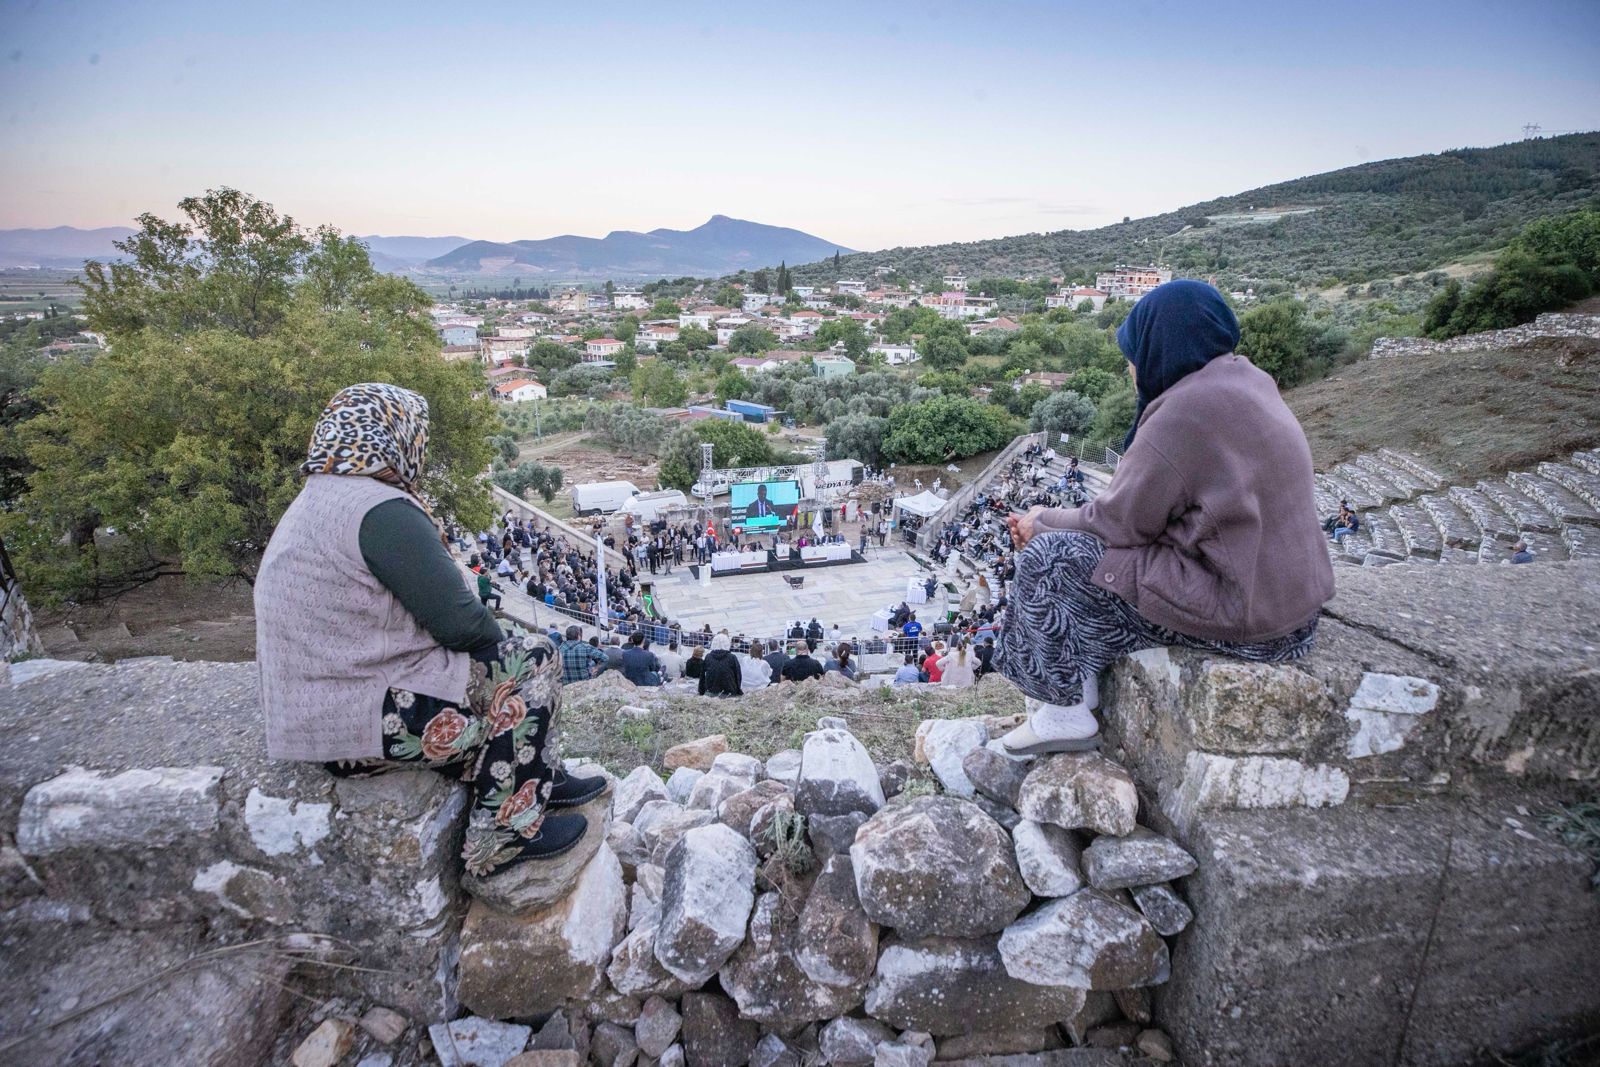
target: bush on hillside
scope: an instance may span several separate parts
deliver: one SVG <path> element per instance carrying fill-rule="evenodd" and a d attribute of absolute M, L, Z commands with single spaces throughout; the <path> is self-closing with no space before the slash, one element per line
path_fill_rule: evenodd
<path fill-rule="evenodd" d="M 1015 426 L 1003 411 L 994 406 L 964 397 L 939 396 L 904 405 L 890 413 L 884 451 L 891 460 L 908 463 L 938 463 L 966 457 L 1003 446 L 1014 434 Z"/>
<path fill-rule="evenodd" d="M 1077 437 L 1086 433 L 1094 423 L 1095 407 L 1091 401 L 1070 390 L 1062 390 L 1051 394 L 1033 406 L 1029 420 L 1030 431 L 1048 431 L 1052 433 L 1067 433 Z"/>
<path fill-rule="evenodd" d="M 1425 335 L 1441 339 L 1468 333 L 1505 328 L 1530 321 L 1541 312 L 1558 309 L 1587 297 L 1600 288 L 1600 211 L 1581 211 L 1538 220 L 1527 227 L 1497 259 L 1493 270 L 1468 287 L 1452 279 L 1427 306 L 1422 324 Z"/>
<path fill-rule="evenodd" d="M 887 418 L 865 414 L 847 414 L 827 424 L 826 456 L 830 459 L 855 459 L 869 466 L 880 467 L 885 463 L 884 442 L 890 422 Z"/>

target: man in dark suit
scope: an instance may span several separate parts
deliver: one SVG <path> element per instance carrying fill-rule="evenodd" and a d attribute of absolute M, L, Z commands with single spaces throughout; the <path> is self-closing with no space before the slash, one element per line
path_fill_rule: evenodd
<path fill-rule="evenodd" d="M 758 486 L 756 499 L 748 506 L 747 513 L 748 518 L 762 518 L 773 517 L 776 513 L 772 505 L 767 499 L 767 486 L 763 484 Z"/>

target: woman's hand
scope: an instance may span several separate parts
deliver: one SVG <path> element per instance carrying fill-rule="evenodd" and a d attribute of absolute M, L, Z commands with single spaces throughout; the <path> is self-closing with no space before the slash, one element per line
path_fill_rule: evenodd
<path fill-rule="evenodd" d="M 1006 520 L 1013 544 L 1017 550 L 1023 549 L 1043 528 L 1038 521 L 1045 509 L 1044 505 L 1036 505 L 1023 514 L 1011 513 Z"/>

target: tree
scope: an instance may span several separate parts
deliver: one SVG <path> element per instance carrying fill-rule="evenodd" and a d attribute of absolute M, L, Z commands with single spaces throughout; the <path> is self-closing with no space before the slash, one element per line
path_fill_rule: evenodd
<path fill-rule="evenodd" d="M 677 319 L 681 312 L 680 306 L 673 300 L 664 297 L 656 299 L 648 313 L 648 319 Z"/>
<path fill-rule="evenodd" d="M 713 465 L 718 468 L 756 466 L 772 462 L 772 446 L 765 436 L 749 424 L 725 419 L 705 419 L 673 429 L 662 445 L 659 478 L 663 485 L 688 491 L 697 479 L 701 468 L 701 443 L 713 444 Z"/>
<path fill-rule="evenodd" d="M 1033 406 L 1029 419 L 1030 430 L 1081 436 L 1089 430 L 1095 417 L 1095 406 L 1091 401 L 1070 390 L 1061 390 L 1046 397 Z"/>
<path fill-rule="evenodd" d="M 928 389 L 937 389 L 949 395 L 968 396 L 971 391 L 968 381 L 964 375 L 956 371 L 935 371 L 922 374 L 917 380 L 918 386 Z"/>
<path fill-rule="evenodd" d="M 682 405 L 687 399 L 688 391 L 685 382 L 672 365 L 660 360 L 653 360 L 639 366 L 631 373 L 631 386 L 635 400 L 655 406 L 669 407 Z"/>
<path fill-rule="evenodd" d="M 1295 299 L 1274 301 L 1251 310 L 1241 318 L 1238 351 L 1249 358 L 1255 365 L 1273 376 L 1280 386 L 1292 385 L 1300 379 L 1305 369 L 1309 338 L 1303 305 Z"/>
<path fill-rule="evenodd" d="M 923 343 L 922 350 L 923 363 L 928 367 L 937 370 L 953 369 L 961 367 L 966 362 L 968 355 L 967 349 L 959 338 L 946 334 L 927 338 Z"/>
<path fill-rule="evenodd" d="M 869 466 L 880 467 L 885 461 L 883 446 L 890 422 L 887 418 L 863 414 L 847 414 L 828 423 L 826 430 L 826 456 L 835 459 L 855 459 Z"/>
<path fill-rule="evenodd" d="M 620 317 L 613 325 L 612 336 L 619 340 L 632 343 L 635 339 L 639 328 L 639 319 L 631 313 Z"/>
<path fill-rule="evenodd" d="M 737 328 L 731 336 L 728 346 L 730 352 L 744 354 L 759 354 L 770 351 L 778 346 L 778 339 L 772 331 L 755 323 L 750 323 Z"/>
<path fill-rule="evenodd" d="M 914 463 L 940 463 L 1000 447 L 1012 436 L 1012 424 L 1003 411 L 993 406 L 965 397 L 940 396 L 898 406 L 888 416 L 888 430 L 883 447 L 885 454 L 896 461 Z"/>
<path fill-rule="evenodd" d="M 1137 406 L 1137 396 L 1131 383 L 1124 383 L 1122 386 L 1107 393 L 1098 404 L 1090 431 L 1091 438 L 1098 441 L 1109 441 L 1114 448 L 1120 448 L 1120 443 L 1133 421 L 1133 416 Z"/>
<path fill-rule="evenodd" d="M 858 360 L 866 353 L 870 340 L 860 321 L 852 318 L 834 318 L 823 323 L 815 333 L 816 340 L 826 347 L 842 342 L 849 357 L 854 360 Z"/>
<path fill-rule="evenodd" d="M 184 223 L 141 215 L 139 230 L 119 247 L 131 258 L 111 265 L 86 264 L 83 287 L 90 328 L 107 335 L 110 348 L 85 365 L 57 365 L 44 371 L 33 394 L 43 410 L 19 429 L 19 442 L 34 470 L 16 511 L 5 516 L 5 535 L 24 569 L 56 595 L 90 593 L 169 566 L 190 575 L 252 577 L 273 527 L 302 484 L 298 471 L 313 425 L 329 397 L 354 382 L 384 381 L 415 390 L 430 401 L 430 445 L 424 485 L 437 513 L 476 527 L 492 514 L 479 474 L 488 464 L 495 417 L 477 367 L 444 361 L 426 312 L 432 301 L 411 282 L 375 272 L 362 245 L 327 228 L 308 234 L 270 205 L 231 189 L 183 200 Z M 96 526 L 116 526 L 115 557 L 99 551 Z"/>
<path fill-rule="evenodd" d="M 839 270 L 841 265 L 840 251 L 836 250 L 833 257 L 833 268 L 836 273 Z"/>
<path fill-rule="evenodd" d="M 1118 375 L 1093 367 L 1088 367 L 1073 373 L 1067 382 L 1065 388 L 1077 393 L 1093 402 L 1097 402 L 1110 392 L 1126 381 L 1126 375 Z"/>
<path fill-rule="evenodd" d="M 777 273 L 776 290 L 779 295 L 787 295 L 793 287 L 790 275 L 785 263 L 781 262 Z"/>
<path fill-rule="evenodd" d="M 739 290 L 731 284 L 725 284 L 719 288 L 713 298 L 716 304 L 733 309 L 739 309 L 742 305 L 742 297 Z"/>
<path fill-rule="evenodd" d="M 769 287 L 771 280 L 769 272 L 766 268 L 761 268 L 754 272 L 752 279 L 752 286 L 756 292 L 765 293 L 771 293 Z"/>
<path fill-rule="evenodd" d="M 537 492 L 545 503 L 550 503 L 562 487 L 564 476 L 560 468 L 553 465 L 546 466 L 533 461 L 518 465 L 515 469 L 502 467 L 494 472 L 492 480 L 502 488 L 520 498 L 529 490 Z"/>
<path fill-rule="evenodd" d="M 710 348 L 715 341 L 715 335 L 706 329 L 692 323 L 680 328 L 679 341 L 691 352 Z"/>

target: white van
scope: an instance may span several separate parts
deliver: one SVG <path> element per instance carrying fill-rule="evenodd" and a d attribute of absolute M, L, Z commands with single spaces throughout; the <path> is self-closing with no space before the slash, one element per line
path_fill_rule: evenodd
<path fill-rule="evenodd" d="M 574 514 L 582 516 L 617 511 L 632 498 L 639 495 L 639 490 L 632 482 L 620 480 L 577 484 L 572 487 L 572 501 Z"/>
<path fill-rule="evenodd" d="M 618 509 L 621 513 L 634 515 L 642 522 L 647 524 L 653 522 L 659 517 L 674 509 L 688 507 L 689 501 L 683 492 L 676 490 L 664 490 L 641 493 L 632 497 Z"/>

